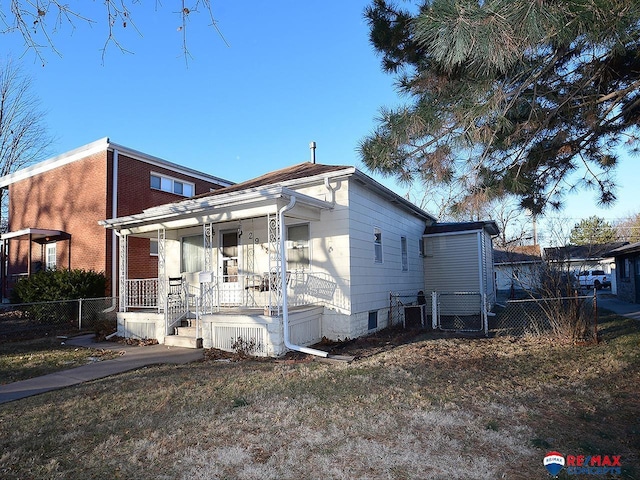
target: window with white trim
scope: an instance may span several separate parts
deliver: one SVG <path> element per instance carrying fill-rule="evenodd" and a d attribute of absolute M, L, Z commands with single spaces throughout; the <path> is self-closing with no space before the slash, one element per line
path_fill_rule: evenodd
<path fill-rule="evenodd" d="M 287 249 L 287 271 L 297 271 L 308 270 L 310 265 L 309 246 L 309 224 L 300 224 L 298 225 L 292 225 L 287 227 L 287 241 L 286 245 Z"/>
<path fill-rule="evenodd" d="M 375 263 L 383 263 L 382 239 L 382 232 L 380 228 L 374 226 L 374 259 Z"/>
<path fill-rule="evenodd" d="M 159 190 L 187 197 L 192 197 L 195 193 L 195 184 L 157 173 L 151 173 L 150 182 L 150 186 L 152 189 Z"/>
<path fill-rule="evenodd" d="M 45 249 L 46 247 L 45 254 L 45 265 L 47 270 L 55 270 L 57 266 L 57 243 L 47 243 Z"/>
<path fill-rule="evenodd" d="M 408 271 L 408 257 L 407 238 L 403 236 L 400 238 L 401 248 L 401 255 L 402 271 Z"/>
<path fill-rule="evenodd" d="M 150 256 L 158 256 L 158 239 L 156 238 L 151 238 L 150 241 Z"/>
<path fill-rule="evenodd" d="M 181 272 L 192 273 L 202 271 L 204 267 L 204 239 L 203 235 L 195 235 L 193 236 L 187 236 L 182 238 L 181 243 Z"/>

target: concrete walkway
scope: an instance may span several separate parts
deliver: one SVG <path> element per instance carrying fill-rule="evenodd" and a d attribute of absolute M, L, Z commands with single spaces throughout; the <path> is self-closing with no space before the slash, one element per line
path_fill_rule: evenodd
<path fill-rule="evenodd" d="M 26 380 L 0 386 L 0 404 L 5 403 L 46 392 L 93 380 L 155 364 L 184 364 L 202 359 L 204 350 L 178 347 L 170 347 L 163 345 L 137 346 L 124 345 L 112 342 L 94 342 L 94 335 L 90 334 L 71 338 L 65 342 L 69 345 L 116 351 L 120 354 L 115 359 L 93 362 L 86 365 Z"/>
<path fill-rule="evenodd" d="M 597 302 L 599 308 L 607 309 L 617 314 L 637 320 L 640 320 L 640 304 L 630 303 L 619 300 L 613 295 L 609 293 L 600 293 L 599 291 Z"/>

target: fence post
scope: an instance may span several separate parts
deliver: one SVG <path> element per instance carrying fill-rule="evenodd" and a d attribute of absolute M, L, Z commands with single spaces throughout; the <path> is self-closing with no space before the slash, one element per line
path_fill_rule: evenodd
<path fill-rule="evenodd" d="M 487 297 L 486 293 L 482 293 L 481 296 L 481 303 L 482 303 L 481 307 L 482 311 L 483 327 L 485 336 L 488 336 L 488 318 Z"/>
<path fill-rule="evenodd" d="M 79 302 L 78 317 L 78 329 L 81 330 L 82 328 L 82 311 L 83 299 L 79 299 L 78 302 Z"/>
<path fill-rule="evenodd" d="M 595 289 L 594 290 L 593 300 L 594 320 L 594 339 L 596 344 L 600 343 L 599 342 L 598 335 L 598 312 L 597 297 L 597 293 Z"/>
<path fill-rule="evenodd" d="M 432 330 L 436 330 L 438 326 L 438 307 L 437 303 L 438 299 L 437 291 L 433 291 L 432 294 Z"/>

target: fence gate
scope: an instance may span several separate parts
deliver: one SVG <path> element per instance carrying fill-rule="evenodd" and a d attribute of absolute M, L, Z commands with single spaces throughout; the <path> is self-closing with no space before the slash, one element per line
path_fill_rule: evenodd
<path fill-rule="evenodd" d="M 478 332 L 483 331 L 487 333 L 488 326 L 487 321 L 487 315 L 484 298 L 482 294 L 478 292 L 432 292 L 432 318 L 434 319 L 433 328 L 445 331 L 470 332 Z"/>

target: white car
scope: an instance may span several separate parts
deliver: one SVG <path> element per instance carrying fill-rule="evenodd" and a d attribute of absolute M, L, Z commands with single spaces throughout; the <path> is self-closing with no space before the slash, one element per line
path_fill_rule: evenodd
<path fill-rule="evenodd" d="M 608 274 L 607 274 L 602 270 L 586 270 L 578 273 L 577 276 L 578 282 L 581 287 L 594 288 L 596 289 L 607 288 L 611 286 L 611 282 Z"/>

